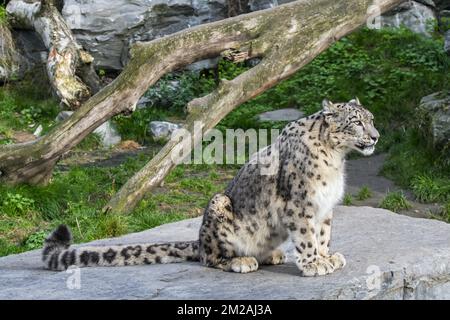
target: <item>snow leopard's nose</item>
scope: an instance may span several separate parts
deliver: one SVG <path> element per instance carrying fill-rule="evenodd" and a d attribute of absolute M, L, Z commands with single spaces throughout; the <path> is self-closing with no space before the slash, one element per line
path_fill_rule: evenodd
<path fill-rule="evenodd" d="M 370 137 L 374 144 L 376 144 L 378 140 L 380 135 L 379 134 L 379 133 L 374 127 L 370 129 L 369 133 Z"/>

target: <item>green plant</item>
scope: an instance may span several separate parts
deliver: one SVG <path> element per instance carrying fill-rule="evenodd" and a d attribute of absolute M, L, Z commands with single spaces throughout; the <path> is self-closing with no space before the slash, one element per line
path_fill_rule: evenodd
<path fill-rule="evenodd" d="M 102 145 L 102 139 L 100 135 L 95 133 L 91 133 L 78 144 L 74 149 L 75 150 L 85 150 L 83 151 L 94 150 L 100 148 Z"/>
<path fill-rule="evenodd" d="M 395 192 L 389 192 L 382 200 L 379 205 L 382 208 L 393 211 L 394 212 L 398 212 L 401 210 L 405 210 L 411 208 L 411 205 L 401 191 L 397 191 Z"/>
<path fill-rule="evenodd" d="M 356 196 L 356 199 L 360 201 L 363 201 L 372 197 L 372 192 L 368 186 L 363 186 L 359 191 Z"/>
<path fill-rule="evenodd" d="M 2 203 L 2 211 L 4 211 L 9 214 L 22 214 L 33 209 L 34 201 L 34 200 L 26 197 L 18 193 L 13 193 L 7 192 L 5 198 Z"/>
<path fill-rule="evenodd" d="M 448 159 L 429 147 L 427 142 L 417 128 L 411 127 L 402 134 L 393 136 L 392 145 L 389 150 L 389 155 L 384 164 L 382 172 L 385 176 L 394 180 L 401 186 L 407 188 L 411 188 L 415 195 L 419 200 L 424 202 L 443 201 L 450 198 L 450 192 L 449 188 L 450 182 L 450 166 Z"/>
<path fill-rule="evenodd" d="M 34 124 L 38 124 L 42 125 L 44 134 L 55 124 L 54 120 L 59 111 L 58 103 L 52 98 L 42 93 L 43 89 L 39 92 L 35 92 L 35 89 L 28 89 L 32 86 L 28 80 L 24 80 L 19 83 L 15 83 L 7 84 L 0 88 L 0 144 L 6 144 L 11 143 L 14 131 L 29 131 L 34 129 Z"/>
<path fill-rule="evenodd" d="M 353 204 L 353 198 L 351 194 L 345 194 L 343 200 L 343 205 L 348 206 L 354 205 Z"/>
<path fill-rule="evenodd" d="M 21 110 L 20 112 L 21 118 L 20 116 L 19 121 L 23 124 L 27 125 L 35 123 L 41 116 L 42 114 L 42 109 L 39 107 L 31 106 Z"/>
<path fill-rule="evenodd" d="M 445 201 L 450 199 L 450 182 L 448 179 L 438 178 L 433 177 L 427 174 L 421 174 L 413 177 L 411 182 L 411 186 L 412 190 L 416 196 L 420 201 L 425 202 Z"/>
<path fill-rule="evenodd" d="M 47 232 L 43 230 L 31 234 L 25 241 L 24 244 L 26 250 L 31 250 L 43 248 L 42 247 L 45 239 L 47 235 Z"/>
<path fill-rule="evenodd" d="M 442 214 L 445 221 L 448 221 L 446 222 L 450 223 L 450 201 L 446 203 L 443 208 L 443 214 Z"/>
<path fill-rule="evenodd" d="M 150 102 L 149 107 L 163 108 L 176 113 L 183 113 L 187 103 L 196 97 L 202 96 L 212 91 L 216 86 L 213 76 L 209 74 L 201 73 L 190 71 L 184 71 L 186 72 L 169 74 L 160 79 L 157 84 L 151 87 L 145 94 Z"/>
<path fill-rule="evenodd" d="M 218 75 L 219 79 L 222 79 L 231 80 L 238 76 L 249 69 L 245 62 L 235 63 L 223 59 L 219 60 L 219 61 L 217 69 L 218 69 Z"/>
<path fill-rule="evenodd" d="M 125 116 L 121 115 L 114 117 L 113 120 L 117 127 L 118 131 L 123 139 L 130 140 L 134 140 L 142 144 L 152 141 L 149 134 L 149 124 L 151 121 L 164 120 L 170 113 L 165 110 L 161 110 L 151 107 L 148 107 L 136 110 L 131 116 Z"/>
<path fill-rule="evenodd" d="M 5 6 L 3 4 L 1 5 L 0 6 L 0 25 L 3 25 L 7 23 L 7 14 Z"/>

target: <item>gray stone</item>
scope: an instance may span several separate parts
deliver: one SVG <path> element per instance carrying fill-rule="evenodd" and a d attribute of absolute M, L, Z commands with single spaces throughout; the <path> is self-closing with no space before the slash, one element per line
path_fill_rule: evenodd
<path fill-rule="evenodd" d="M 206 59 L 198 61 L 192 64 L 187 66 L 185 69 L 191 71 L 198 72 L 207 69 L 211 69 L 218 65 L 219 58 L 218 57 L 216 58 Z"/>
<path fill-rule="evenodd" d="M 288 108 L 286 109 L 281 109 L 262 113 L 257 116 L 258 120 L 263 121 L 291 121 L 296 120 L 304 116 L 304 113 L 303 113 L 297 109 L 292 108 Z"/>
<path fill-rule="evenodd" d="M 135 108 L 140 109 L 147 107 L 152 101 L 150 98 L 144 95 L 138 101 Z"/>
<path fill-rule="evenodd" d="M 121 142 L 121 137 L 115 127 L 110 121 L 107 121 L 101 125 L 96 129 L 92 132 L 100 137 L 102 145 L 105 147 L 109 147 L 117 144 Z M 58 122 L 62 121 L 70 117 L 73 113 L 73 111 L 61 111 L 54 120 Z"/>
<path fill-rule="evenodd" d="M 80 289 L 69 287 L 76 271 L 58 272 L 43 270 L 39 250 L 0 258 L 0 299 L 213 299 L 450 299 L 450 225 L 439 221 L 414 218 L 398 215 L 386 210 L 367 207 L 337 207 L 335 213 L 332 249 L 343 253 L 347 259 L 347 267 L 328 276 L 309 278 L 300 277 L 292 258 L 292 247 L 289 242 L 284 245 L 288 252 L 288 262 L 281 266 L 262 266 L 257 272 L 246 274 L 229 273 L 201 266 L 197 261 L 176 264 L 122 267 L 100 267 L 80 269 Z M 191 240 L 197 239 L 200 217 L 162 226 L 142 232 L 131 234 L 119 238 L 94 241 L 94 245 Z"/>
<path fill-rule="evenodd" d="M 44 65 L 47 61 L 48 53 L 46 48 L 42 41 L 36 32 L 28 30 L 13 30 L 13 36 L 16 43 L 17 48 L 21 55 L 20 64 L 19 77 L 22 77 L 25 73 L 29 72 L 33 72 L 35 76 L 39 77 L 43 76 L 46 77 L 44 70 Z"/>
<path fill-rule="evenodd" d="M 65 110 L 60 112 L 59 113 L 56 117 L 55 120 L 57 122 L 63 121 L 70 117 L 74 112 L 72 111 Z"/>
<path fill-rule="evenodd" d="M 425 136 L 430 138 L 431 145 L 437 149 L 450 150 L 450 93 L 438 92 L 422 98 L 418 110 L 419 117 L 422 123 L 421 127 Z"/>
<path fill-rule="evenodd" d="M 447 31 L 446 32 L 444 38 L 445 39 L 444 42 L 444 49 L 447 54 L 450 55 L 450 30 L 449 30 Z"/>
<path fill-rule="evenodd" d="M 39 137 L 40 137 L 43 131 L 43 127 L 42 125 L 38 125 L 38 126 L 35 130 L 33 134 L 34 136 Z"/>
<path fill-rule="evenodd" d="M 400 5 L 391 11 L 382 16 L 381 22 L 382 26 L 389 27 L 399 27 L 403 25 L 414 32 L 422 34 L 426 36 L 430 36 L 428 30 L 430 21 L 436 21 L 436 15 L 434 9 L 429 6 L 419 3 L 415 1 L 409 1 Z"/>
<path fill-rule="evenodd" d="M 115 145 L 121 142 L 121 137 L 118 132 L 114 125 L 110 122 L 112 121 L 108 121 L 99 126 L 96 130 L 95 128 L 94 133 L 98 135 L 101 139 L 102 145 L 105 147 L 110 147 Z"/>
<path fill-rule="evenodd" d="M 149 130 L 152 136 L 155 141 L 164 141 L 169 140 L 173 132 L 181 127 L 180 125 L 164 121 L 151 121 L 149 126 Z"/>
<path fill-rule="evenodd" d="M 97 0 L 93 1 L 75 0 L 65 0 L 62 12 L 63 16 L 74 33 L 78 41 L 94 56 L 96 65 L 100 68 L 120 70 L 127 61 L 129 45 L 137 41 L 147 41 L 197 25 L 226 18 L 227 12 L 225 0 L 123 0 Z"/>
<path fill-rule="evenodd" d="M 276 6 L 291 2 L 294 0 L 249 0 L 249 3 L 250 11 L 255 11 L 267 9 L 272 8 Z"/>

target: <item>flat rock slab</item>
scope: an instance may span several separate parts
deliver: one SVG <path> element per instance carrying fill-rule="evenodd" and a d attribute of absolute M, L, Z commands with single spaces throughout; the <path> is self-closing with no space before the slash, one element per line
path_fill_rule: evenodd
<path fill-rule="evenodd" d="M 262 113 L 257 116 L 258 120 L 263 121 L 291 121 L 296 120 L 304 116 L 304 115 L 305 114 L 297 109 L 290 108 L 286 108 L 288 109 L 281 109 L 273 111 L 270 111 Z"/>
<path fill-rule="evenodd" d="M 99 267 L 57 272 L 42 270 L 39 250 L 0 258 L 0 299 L 288 299 L 450 299 L 450 225 L 439 221 L 406 217 L 381 209 L 366 207 L 337 207 L 335 213 L 332 249 L 345 254 L 348 264 L 344 269 L 327 276 L 308 278 L 300 277 L 292 258 L 292 247 L 289 242 L 284 245 L 289 253 L 289 261 L 283 266 L 263 266 L 256 272 L 248 274 L 229 273 L 205 267 L 195 262 L 161 265 L 121 267 Z M 92 242 L 96 245 L 185 240 L 196 239 L 201 218 L 195 218 L 116 238 Z M 78 271 L 79 281 L 78 290 L 75 276 Z"/>

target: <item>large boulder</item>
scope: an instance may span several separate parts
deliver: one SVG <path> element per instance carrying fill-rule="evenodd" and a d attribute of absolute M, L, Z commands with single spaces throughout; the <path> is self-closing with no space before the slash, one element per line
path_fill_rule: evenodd
<path fill-rule="evenodd" d="M 111 70 L 121 70 L 128 60 L 128 51 L 131 44 L 137 41 L 148 41 L 197 25 L 227 18 L 228 14 L 227 0 L 92 0 L 88 1 L 82 0 L 63 0 L 62 14 L 78 41 L 95 59 L 96 68 Z M 249 0 L 249 7 L 251 11 L 265 9 L 294 0 Z M 195 70 L 213 67 L 218 62 L 212 58 L 195 64 L 189 68 Z M 36 40 L 23 43 L 26 52 L 38 52 Z M 36 38 L 35 33 L 25 31 L 26 36 Z"/>
<path fill-rule="evenodd" d="M 389 12 L 383 15 L 381 20 L 382 26 L 389 27 L 397 27 L 404 26 L 413 31 L 414 32 L 422 34 L 426 36 L 430 36 L 429 32 L 430 22 L 436 21 L 435 7 L 433 1 L 427 0 L 423 0 L 419 1 L 407 1 Z"/>
<path fill-rule="evenodd" d="M 137 41 L 147 41 L 197 25 L 222 19 L 227 16 L 226 0 L 156 0 L 152 1 L 144 0 L 94 0 L 90 1 L 78 0 L 65 0 L 62 12 L 63 16 L 74 33 L 78 41 L 94 56 L 96 65 L 100 68 L 120 70 L 125 65 L 130 44 Z"/>
<path fill-rule="evenodd" d="M 166 141 L 170 139 L 173 132 L 182 127 L 180 125 L 164 121 L 151 121 L 149 125 L 149 131 L 152 137 L 155 141 L 162 141 L 162 142 Z"/>
<path fill-rule="evenodd" d="M 439 150 L 445 150 L 450 151 L 450 92 L 439 92 L 427 96 L 422 99 L 418 109 L 418 113 L 421 123 L 421 127 L 425 136 L 428 137 L 430 142 L 433 147 Z"/>
<path fill-rule="evenodd" d="M 292 256 L 293 246 L 289 243 L 283 245 L 288 253 L 288 263 L 280 266 L 262 266 L 257 272 L 245 274 L 230 273 L 202 266 L 197 261 L 174 264 L 119 267 L 94 267 L 64 272 L 55 272 L 42 269 L 40 250 L 0 258 L 0 299 L 212 299 L 450 299 L 450 225 L 443 222 L 401 216 L 386 210 L 367 207 L 337 207 L 335 213 L 332 249 L 340 252 L 346 256 L 348 266 L 330 275 L 311 278 L 300 277 Z M 113 239 L 94 241 L 92 245 L 146 243 L 197 239 L 201 217 L 161 226 L 150 230 Z"/>

